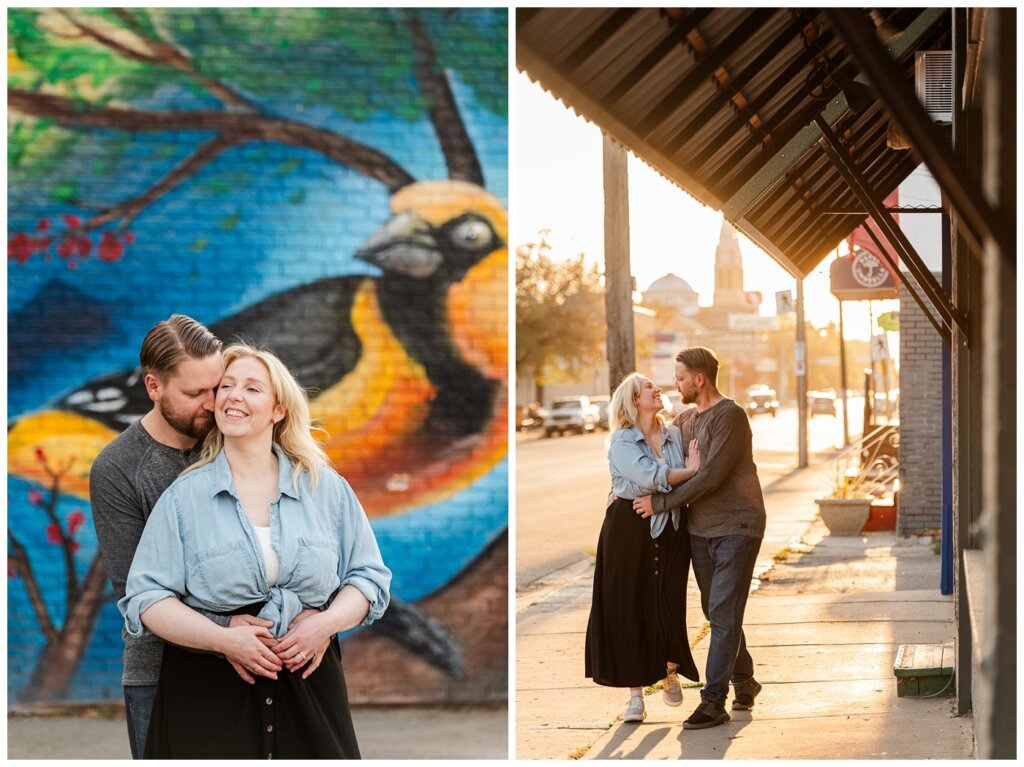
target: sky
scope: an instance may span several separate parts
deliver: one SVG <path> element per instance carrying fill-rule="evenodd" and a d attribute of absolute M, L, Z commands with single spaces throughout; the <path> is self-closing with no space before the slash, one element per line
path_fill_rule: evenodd
<path fill-rule="evenodd" d="M 582 252 L 599 264 L 603 263 L 602 143 L 600 130 L 569 110 L 521 72 L 513 80 L 513 103 L 511 132 L 514 181 L 512 188 L 512 246 L 534 240 L 541 229 L 550 229 L 554 254 L 570 257 Z M 652 282 L 670 272 L 686 280 L 700 296 L 700 306 L 710 305 L 714 288 L 714 255 L 722 227 L 722 214 L 704 206 L 630 153 L 629 158 L 629 189 L 631 266 L 638 290 L 644 291 Z M 744 263 L 744 290 L 761 291 L 764 297 L 760 310 L 762 315 L 775 315 L 775 292 L 796 289 L 796 279 L 742 234 L 738 238 Z M 831 258 L 827 258 L 804 280 L 805 316 L 817 328 L 838 320 L 838 302 L 829 291 L 828 269 Z M 849 338 L 869 338 L 868 302 L 845 302 L 844 307 L 845 334 Z M 898 309 L 898 301 L 873 301 L 873 314 Z"/>

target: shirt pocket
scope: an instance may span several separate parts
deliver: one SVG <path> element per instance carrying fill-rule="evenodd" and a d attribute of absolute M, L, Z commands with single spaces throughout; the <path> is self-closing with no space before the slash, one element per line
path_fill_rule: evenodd
<path fill-rule="evenodd" d="M 335 589 L 338 582 L 338 565 L 339 559 L 337 543 L 329 540 L 306 537 L 299 537 L 296 552 L 296 562 L 292 577 L 288 587 L 292 591 L 306 595 L 328 596 Z"/>
<path fill-rule="evenodd" d="M 215 601 L 246 599 L 258 591 L 258 569 L 250 548 L 244 541 L 237 541 L 232 543 L 208 549 L 197 553 L 192 570 L 196 583 L 202 589 L 189 589 L 195 596 Z"/>

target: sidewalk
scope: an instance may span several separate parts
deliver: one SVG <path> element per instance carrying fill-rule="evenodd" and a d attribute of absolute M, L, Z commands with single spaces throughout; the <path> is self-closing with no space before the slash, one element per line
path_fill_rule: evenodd
<path fill-rule="evenodd" d="M 474 706 L 356 706 L 351 711 L 363 759 L 503 759 L 507 758 L 508 722 L 507 705 Z M 131 759 L 123 713 L 119 718 L 88 718 L 81 716 L 9 716 L 7 725 L 8 759 Z"/>
<path fill-rule="evenodd" d="M 897 698 L 893 665 L 899 644 L 950 642 L 952 635 L 952 599 L 938 593 L 939 562 L 930 545 L 896 538 L 893 533 L 876 533 L 854 538 L 831 537 L 817 516 L 815 503 L 827 463 L 790 473 L 764 490 L 769 521 L 744 624 L 758 679 L 765 686 L 753 711 L 733 712 L 730 723 L 703 731 L 682 731 L 682 722 L 699 702 L 699 691 L 685 688 L 682 707 L 666 707 L 659 692 L 646 696 L 647 718 L 643 724 L 623 724 L 619 718 L 627 697 L 625 690 L 599 687 L 583 676 L 583 646 L 591 596 L 592 560 L 552 580 L 547 589 L 517 599 L 517 758 L 663 758 L 683 759 L 849 758 L 971 758 L 973 748 L 970 719 L 952 717 L 952 697 Z M 696 588 L 691 577 L 687 614 L 696 664 L 703 674 L 708 642 Z"/>

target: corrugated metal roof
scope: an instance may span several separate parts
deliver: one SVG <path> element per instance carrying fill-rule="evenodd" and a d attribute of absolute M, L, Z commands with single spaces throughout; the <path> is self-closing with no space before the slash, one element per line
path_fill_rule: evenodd
<path fill-rule="evenodd" d="M 811 121 L 821 112 L 848 146 L 858 166 L 880 197 L 886 196 L 920 163 L 907 151 L 887 148 L 888 116 L 877 100 L 858 116 L 848 109 L 843 91 L 829 73 L 856 79 L 860 75 L 824 18 L 815 9 L 518 8 L 516 21 L 518 66 L 542 86 L 704 204 L 723 211 L 727 219 L 797 276 L 805 276 L 851 231 L 863 222 L 866 215 L 830 215 L 830 209 L 857 210 L 863 208 L 817 142 L 821 134 Z M 888 45 L 906 78 L 913 78 L 915 51 L 949 47 L 950 9 L 912 9 L 884 10 L 887 20 L 902 33 Z"/>

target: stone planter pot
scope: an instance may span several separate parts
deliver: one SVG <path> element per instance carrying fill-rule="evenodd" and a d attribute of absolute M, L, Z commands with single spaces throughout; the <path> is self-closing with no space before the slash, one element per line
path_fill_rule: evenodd
<path fill-rule="evenodd" d="M 872 499 L 850 498 L 823 498 L 815 501 L 818 505 L 821 517 L 832 535 L 841 536 L 858 536 L 870 517 Z"/>

